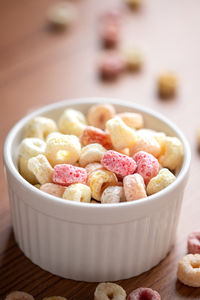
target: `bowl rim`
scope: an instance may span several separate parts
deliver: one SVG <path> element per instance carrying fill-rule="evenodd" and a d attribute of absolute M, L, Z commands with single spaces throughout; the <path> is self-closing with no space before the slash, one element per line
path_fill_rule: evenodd
<path fill-rule="evenodd" d="M 189 144 L 183 133 L 179 129 L 176 125 L 167 118 L 161 114 L 149 108 L 134 102 L 121 100 L 121 99 L 105 97 L 89 97 L 85 98 L 79 98 L 67 99 L 57 102 L 52 103 L 48 105 L 43 106 L 22 118 L 12 127 L 7 136 L 4 144 L 3 155 L 4 163 L 18 182 L 37 196 L 42 196 L 43 200 L 41 201 L 46 201 L 50 204 L 53 200 L 59 206 L 67 205 L 73 207 L 96 209 L 98 206 L 98 209 L 112 209 L 122 207 L 136 207 L 143 204 L 153 202 L 163 197 L 167 194 L 174 191 L 182 182 L 188 173 L 191 159 L 191 152 Z M 133 201 L 127 202 L 99 204 L 92 203 L 77 202 L 60 198 L 46 193 L 41 191 L 24 179 L 20 174 L 14 164 L 11 153 L 12 149 L 12 143 L 14 139 L 16 134 L 23 128 L 26 123 L 34 117 L 40 115 L 45 114 L 55 109 L 58 109 L 63 107 L 70 108 L 70 105 L 87 104 L 96 104 L 98 103 L 111 104 L 129 108 L 137 110 L 141 112 L 149 115 L 157 119 L 166 124 L 169 128 L 173 129 L 182 142 L 184 149 L 184 159 L 179 174 L 174 182 L 164 189 L 155 194 L 149 196 L 138 201 Z"/>

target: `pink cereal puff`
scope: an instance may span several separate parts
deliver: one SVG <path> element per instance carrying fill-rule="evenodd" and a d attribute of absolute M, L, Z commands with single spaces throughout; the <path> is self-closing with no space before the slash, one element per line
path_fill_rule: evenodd
<path fill-rule="evenodd" d="M 115 48 L 119 41 L 119 28 L 117 24 L 111 23 L 107 23 L 102 26 L 100 36 L 101 34 L 101 39 L 104 46 L 104 47 L 109 48 Z"/>
<path fill-rule="evenodd" d="M 138 151 L 133 157 L 133 158 L 136 162 L 137 166 L 136 172 L 142 176 L 146 185 L 147 185 L 151 178 L 155 177 L 159 171 L 160 167 L 158 160 L 152 155 L 151 154 L 144 151 Z"/>
<path fill-rule="evenodd" d="M 111 141 L 110 134 L 98 128 L 91 126 L 87 126 L 83 132 L 80 138 L 81 143 L 85 146 L 89 144 L 98 143 L 100 144 L 107 149 L 110 149 L 112 145 Z"/>
<path fill-rule="evenodd" d="M 125 64 L 123 60 L 119 54 L 109 51 L 109 52 L 105 54 L 101 56 L 101 57 L 99 60 L 98 69 L 100 77 L 104 80 L 116 80 L 123 72 L 125 68 Z"/>
<path fill-rule="evenodd" d="M 126 201 L 131 201 L 138 200 L 144 198 L 148 197 L 147 196 L 145 188 L 145 186 L 143 178 L 140 174 L 134 173 L 136 174 L 129 175 L 125 177 L 124 176 L 123 182 L 124 190 Z"/>
<path fill-rule="evenodd" d="M 139 288 L 133 291 L 128 295 L 127 300 L 161 300 L 161 298 L 158 292 L 154 290 L 153 290 L 150 288 L 146 288 L 140 287 L 142 288 Z"/>
<path fill-rule="evenodd" d="M 52 195 L 57 197 L 61 197 L 61 199 L 63 195 L 65 190 L 65 187 L 57 184 L 51 183 L 46 183 L 40 186 L 40 190 L 44 192 Z"/>
<path fill-rule="evenodd" d="M 67 186 L 71 184 L 78 183 L 86 184 L 88 175 L 87 176 L 87 171 L 83 168 L 74 166 L 69 164 L 59 164 L 54 167 L 53 182 L 60 185 Z"/>
<path fill-rule="evenodd" d="M 102 166 L 108 170 L 113 172 L 117 175 L 123 177 L 124 177 L 130 174 L 133 174 L 136 169 L 137 166 L 135 161 L 131 158 L 125 155 L 124 155 L 112 150 L 108 150 L 103 156 L 101 160 L 101 162 Z"/>
<path fill-rule="evenodd" d="M 193 254 L 200 254 L 200 232 L 193 232 L 189 234 L 187 244 L 188 249 L 188 253 Z"/>

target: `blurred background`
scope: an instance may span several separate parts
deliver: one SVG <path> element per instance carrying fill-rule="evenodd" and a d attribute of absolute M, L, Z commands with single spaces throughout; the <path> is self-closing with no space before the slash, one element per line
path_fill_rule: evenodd
<path fill-rule="evenodd" d="M 196 131 L 200 123 L 199 117 L 200 109 L 199 99 L 200 95 L 200 16 L 200 0 L 170 0 L 166 1 L 154 0 L 142 0 L 139 9 L 131 9 L 124 0 L 74 0 L 70 1 L 75 7 L 77 18 L 68 28 L 61 30 L 56 30 L 51 26 L 48 14 L 49 9 L 59 1 L 53 0 L 0 0 L 0 116 L 1 120 L 0 135 L 1 154 L 5 137 L 10 129 L 21 117 L 42 106 L 59 100 L 81 97 L 110 97 L 123 99 L 138 103 L 159 111 L 169 118 L 182 130 L 189 140 L 192 150 L 193 159 L 188 187 L 186 191 L 185 198 L 179 231 L 179 242 L 185 244 L 185 238 L 190 231 L 198 227 L 199 216 L 193 206 L 198 201 L 199 195 L 198 190 L 199 186 L 198 167 L 199 159 L 196 147 Z M 143 58 L 143 64 L 140 72 L 124 72 L 116 80 L 108 81 L 102 80 L 99 76 L 99 60 L 103 51 L 109 51 L 103 49 L 100 34 L 102 23 L 102 15 L 114 9 L 120 11 L 120 39 L 119 46 L 114 49 L 119 52 L 124 45 L 130 44 L 141 50 Z M 0 190 L 2 195 L 0 221 L 1 236 L 0 251 L 6 248 L 11 227 L 7 189 L 3 174 L 3 165 L 1 161 L 1 181 Z M 174 71 L 178 79 L 178 86 L 176 95 L 171 99 L 161 99 L 157 92 L 157 82 L 159 75 L 166 71 Z M 179 256 L 185 253 L 185 246 L 174 251 L 174 255 Z"/>

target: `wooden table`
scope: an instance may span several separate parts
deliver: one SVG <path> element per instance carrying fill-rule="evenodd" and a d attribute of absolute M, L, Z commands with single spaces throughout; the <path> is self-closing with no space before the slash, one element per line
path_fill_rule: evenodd
<path fill-rule="evenodd" d="M 199 82 L 200 74 L 200 0 L 173 0 L 163 1 L 157 0 L 145 1 L 140 11 L 132 12 L 124 7 L 123 0 L 78 0 L 74 1 L 81 16 L 75 26 L 66 32 L 56 33 L 49 30 L 46 20 L 46 10 L 55 0 L 20 0 L 16 1 L 8 0 L 0 0 L 0 7 L 0 106 L 1 124 L 0 132 L 1 156 L 4 140 L 10 128 L 24 115 L 41 106 L 62 99 L 75 97 L 98 96 L 116 97 L 139 103 L 157 110 L 167 116 L 181 128 L 189 140 L 192 150 L 192 162 L 189 182 L 186 189 L 176 241 L 173 249 L 166 259 L 153 269 L 137 277 L 119 282 L 128 292 L 143 285 L 157 290 L 161 295 L 163 299 L 200 299 L 200 289 L 186 287 L 177 281 L 176 276 L 177 263 L 186 253 L 186 241 L 188 233 L 200 227 L 199 180 L 200 173 L 199 168 L 200 159 L 196 149 L 196 129 L 199 124 L 200 96 Z M 1 195 L 0 210 L 0 296 L 2 300 L 9 291 L 20 290 L 26 291 L 34 295 L 36 299 L 41 299 L 45 296 L 56 295 L 66 296 L 69 300 L 92 299 L 96 284 L 71 281 L 54 276 L 31 263 L 18 248 L 13 235 L 6 184 L 3 172 L 3 164 L 1 160 L 0 177 L 0 191 Z M 98 79 L 96 67 L 96 61 L 101 51 L 98 38 L 99 16 L 102 12 L 114 7 L 123 7 L 122 30 L 122 44 L 130 40 L 144 51 L 145 59 L 145 64 L 142 72 L 138 74 L 125 74 L 115 83 L 105 84 Z M 160 101 L 156 94 L 156 76 L 161 72 L 168 69 L 177 71 L 180 79 L 180 87 L 178 97 L 171 101 Z"/>

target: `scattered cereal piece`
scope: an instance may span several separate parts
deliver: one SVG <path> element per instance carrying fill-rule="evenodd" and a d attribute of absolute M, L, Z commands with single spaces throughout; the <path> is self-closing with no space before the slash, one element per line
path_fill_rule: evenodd
<path fill-rule="evenodd" d="M 53 169 L 47 159 L 43 154 L 40 154 L 35 157 L 30 158 L 28 161 L 28 167 L 30 171 L 32 171 L 35 176 L 40 184 L 44 184 L 47 183 L 52 182 L 53 173 L 54 173 Z"/>
<path fill-rule="evenodd" d="M 104 190 L 109 186 L 114 186 L 118 185 L 118 181 L 116 175 L 113 173 L 109 171 L 105 170 L 99 170 L 101 169 L 91 172 L 88 178 L 88 185 L 90 186 L 92 194 L 92 196 L 94 199 L 99 201 Z"/>
<path fill-rule="evenodd" d="M 101 196 L 101 203 L 105 204 L 106 203 L 117 203 L 125 201 L 125 197 L 123 187 L 121 186 L 108 186 L 103 192 Z"/>
<path fill-rule="evenodd" d="M 59 119 L 58 123 L 58 127 L 61 133 L 65 134 L 74 135 L 80 137 L 84 130 L 86 126 L 86 120 L 84 115 L 79 111 L 72 109 L 66 109 L 63 113 Z"/>
<path fill-rule="evenodd" d="M 104 53 L 104 55 L 100 58 L 99 65 L 99 72 L 102 79 L 109 80 L 116 80 L 122 73 L 124 69 L 125 65 L 123 59 L 118 54 L 113 52 L 108 52 L 110 53 Z"/>
<path fill-rule="evenodd" d="M 139 71 L 142 67 L 143 61 L 143 57 L 141 53 L 142 52 L 137 49 L 133 48 L 128 48 L 123 51 L 123 56 L 125 63 L 127 69 L 131 71 Z"/>
<path fill-rule="evenodd" d="M 180 281 L 184 284 L 193 287 L 200 287 L 200 254 L 189 254 L 181 258 L 183 259 L 179 261 L 178 266 L 177 276 Z"/>
<path fill-rule="evenodd" d="M 107 149 L 110 149 L 112 145 L 111 143 L 110 134 L 98 128 L 91 126 L 87 126 L 83 132 L 82 136 L 80 138 L 81 143 L 85 146 L 89 144 L 93 144 L 96 143 L 100 144 Z"/>
<path fill-rule="evenodd" d="M 130 8 L 134 9 L 138 9 L 139 8 L 141 4 L 141 0 L 125 0 L 125 1 Z"/>
<path fill-rule="evenodd" d="M 66 2 L 59 2 L 49 8 L 48 13 L 48 19 L 51 25 L 55 27 L 56 28 L 64 28 L 73 24 L 77 17 L 77 11 L 75 7 L 72 3 Z"/>
<path fill-rule="evenodd" d="M 143 178 L 140 174 L 135 173 L 135 174 L 124 177 L 123 181 L 125 197 L 126 197 L 126 201 L 132 201 L 141 199 L 147 197 L 145 189 L 145 186 Z"/>
<path fill-rule="evenodd" d="M 116 300 L 126 300 L 126 293 L 124 289 L 120 286 L 114 283 L 111 283 L 107 282 L 105 283 L 101 283 L 97 285 L 94 295 L 94 300 L 107 300 L 111 299 Z"/>
<path fill-rule="evenodd" d="M 102 166 L 108 170 L 113 172 L 117 175 L 121 177 L 128 176 L 126 175 L 133 174 L 136 169 L 137 166 L 134 160 L 131 158 L 125 155 L 124 155 L 112 150 L 108 150 L 103 156 L 101 160 L 101 162 Z"/>
<path fill-rule="evenodd" d="M 200 231 L 198 232 L 193 232 L 189 234 L 188 239 L 187 245 L 188 247 L 188 253 L 193 254 L 200 254 Z"/>
<path fill-rule="evenodd" d="M 80 156 L 80 158 L 79 162 L 81 167 L 84 167 L 90 163 L 96 162 L 100 162 L 103 156 L 106 151 L 106 149 L 100 144 L 94 143 L 96 144 L 90 144 L 82 148 Z"/>
<path fill-rule="evenodd" d="M 116 151 L 119 151 L 125 148 L 130 148 L 134 144 L 136 137 L 135 131 L 129 127 L 118 117 L 115 117 L 107 121 L 106 126 L 107 131 L 111 134 L 110 135 L 112 143 L 113 146 Z"/>
<path fill-rule="evenodd" d="M 52 195 L 58 197 L 62 197 L 65 190 L 65 187 L 57 184 L 51 183 L 45 183 L 40 186 L 40 190 L 44 192 Z"/>
<path fill-rule="evenodd" d="M 103 169 L 103 166 L 99 163 L 89 163 L 89 164 L 85 166 L 85 170 L 87 171 L 88 175 L 89 175 L 94 171 L 101 169 Z"/>
<path fill-rule="evenodd" d="M 140 287 L 142 288 L 139 288 L 131 292 L 128 296 L 127 300 L 161 300 L 161 298 L 158 292 L 154 290 L 153 290 L 150 288 L 146 288 Z"/>
<path fill-rule="evenodd" d="M 13 292 L 12 292 L 6 296 L 5 300 L 34 300 L 34 297 L 31 295 L 25 292 L 19 291 L 15 291 Z"/>
<path fill-rule="evenodd" d="M 107 23 L 102 25 L 101 32 L 100 34 L 103 45 L 108 48 L 112 48 L 116 47 L 119 42 L 119 27 L 117 23 Z"/>
<path fill-rule="evenodd" d="M 197 133 L 197 147 L 199 151 L 200 149 L 200 128 L 198 128 Z"/>
<path fill-rule="evenodd" d="M 87 180 L 87 171 L 83 168 L 78 167 L 68 164 L 59 164 L 54 167 L 53 181 L 54 183 L 62 185 L 67 186 L 71 184 L 77 183 L 81 183 L 85 184 Z"/>
<path fill-rule="evenodd" d="M 164 153 L 159 157 L 159 161 L 162 166 L 170 169 L 173 170 L 180 167 L 182 163 L 184 150 L 183 152 L 183 146 L 181 142 L 178 138 L 174 137 L 165 137 L 164 142 Z"/>
<path fill-rule="evenodd" d="M 81 145 L 79 140 L 76 136 L 72 135 L 66 135 L 62 134 L 58 135 L 55 134 L 50 137 L 49 136 L 47 140 L 46 151 L 46 155 L 48 159 L 52 166 L 54 166 L 57 164 L 67 163 L 72 164 L 76 163 L 79 159 L 81 150 Z"/>
<path fill-rule="evenodd" d="M 136 162 L 137 166 L 136 172 L 140 174 L 143 177 L 145 184 L 149 184 L 148 183 L 154 176 L 156 176 L 159 171 L 160 167 L 158 160 L 152 155 L 151 154 L 144 151 L 138 151 L 133 157 L 133 158 Z"/>
<path fill-rule="evenodd" d="M 178 82 L 176 74 L 171 72 L 167 72 L 165 73 L 164 73 L 158 77 L 158 93 L 161 98 L 169 98 L 173 97 L 176 93 L 177 92 L 177 88 Z"/>
<path fill-rule="evenodd" d="M 154 137 L 150 135 L 140 135 L 136 133 L 136 139 L 134 143 L 130 149 L 130 154 L 133 155 L 136 153 L 140 151 L 144 151 L 149 153 L 156 157 L 156 158 L 159 157 L 160 153 L 161 153 L 161 149 L 160 145 Z"/>
<path fill-rule="evenodd" d="M 74 183 L 76 184 L 71 184 L 71 185 L 67 187 L 63 195 L 64 200 L 65 199 L 74 201 L 79 202 L 85 202 L 89 203 L 91 199 L 91 190 L 89 186 L 79 183 Z"/>
<path fill-rule="evenodd" d="M 36 117 L 29 122 L 25 127 L 24 132 L 25 137 L 32 137 L 39 138 L 45 140 L 48 135 L 52 132 L 56 131 L 57 129 L 57 127 L 55 121 L 49 118 L 38 116 L 40 117 Z"/>
<path fill-rule="evenodd" d="M 109 104 L 96 104 L 98 105 L 93 105 L 89 108 L 87 116 L 88 121 L 89 125 L 99 128 L 103 130 L 105 129 L 105 125 L 108 120 L 114 117 L 115 113 L 115 109 L 113 105 Z"/>
<path fill-rule="evenodd" d="M 120 113 L 115 116 L 120 117 L 125 124 L 133 129 L 138 129 L 142 128 L 144 124 L 143 117 L 142 115 L 138 113 L 126 112 L 124 113 Z"/>
<path fill-rule="evenodd" d="M 161 169 L 157 175 L 150 180 L 147 186 L 147 194 L 150 195 L 154 194 L 162 190 L 172 183 L 173 182 L 174 182 L 176 178 L 173 173 L 171 173 L 168 169 L 164 168 L 162 169 Z"/>

